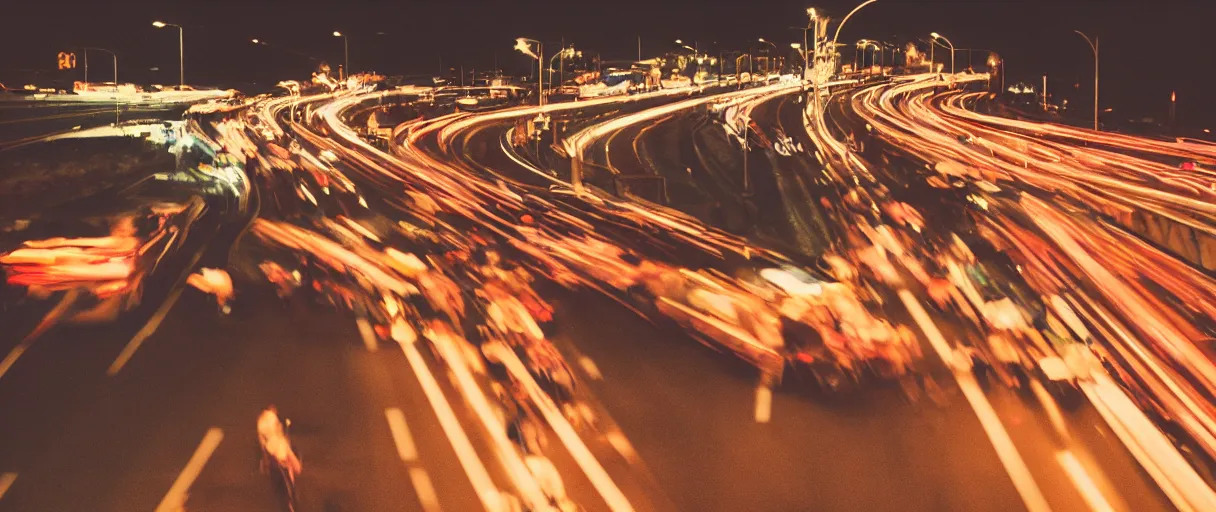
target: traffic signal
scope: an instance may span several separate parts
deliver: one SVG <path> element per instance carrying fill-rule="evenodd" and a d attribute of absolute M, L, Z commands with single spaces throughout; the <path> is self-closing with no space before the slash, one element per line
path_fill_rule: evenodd
<path fill-rule="evenodd" d="M 69 69 L 76 69 L 76 58 L 75 53 L 59 52 L 57 57 L 58 69 L 62 70 Z"/>

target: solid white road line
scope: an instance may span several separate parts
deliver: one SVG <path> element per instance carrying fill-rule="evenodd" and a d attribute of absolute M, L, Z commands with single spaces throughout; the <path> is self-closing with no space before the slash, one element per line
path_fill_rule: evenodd
<path fill-rule="evenodd" d="M 157 310 L 148 322 L 129 342 L 120 353 L 107 371 L 108 376 L 115 376 L 131 358 L 144 341 L 153 334 L 180 296 L 186 286 L 182 285 L 173 290 L 159 310 Z"/>
<path fill-rule="evenodd" d="M 366 318 L 357 318 L 356 321 L 357 328 L 366 347 L 370 352 L 376 352 L 378 349 L 378 340 L 374 330 Z"/>
<path fill-rule="evenodd" d="M 387 408 L 385 413 L 398 453 L 401 459 L 406 462 L 413 462 L 417 461 L 418 457 L 416 446 L 409 431 L 402 411 L 398 408 Z"/>
<path fill-rule="evenodd" d="M 155 512 L 181 512 L 184 508 L 187 491 L 201 473 L 203 468 L 222 440 L 223 436 L 222 430 L 218 428 L 209 428 L 202 441 L 165 496 L 155 510 Z"/>
<path fill-rule="evenodd" d="M 997 453 L 998 457 L 1030 512 L 1046 512 L 1051 509 L 992 406 L 972 375 L 956 371 L 952 371 L 957 383 L 974 411 Z M 951 361 L 953 353 L 948 344 L 927 313 L 911 293 L 905 289 L 897 293 L 909 312 L 925 334 L 930 344 L 942 359 L 947 362 Z"/>
<path fill-rule="evenodd" d="M 499 492 L 460 424 L 434 376 L 430 371 L 414 343 L 399 343 L 404 353 L 439 421 L 441 427 L 453 448 L 462 467 L 484 507 L 488 511 L 499 510 L 501 500 Z"/>
<path fill-rule="evenodd" d="M 1090 476 L 1085 470 L 1072 452 L 1065 450 L 1056 453 L 1056 458 L 1074 484 L 1078 489 L 1091 510 L 1095 512 L 1114 512 L 1114 509 L 1102 494 Z"/>
<path fill-rule="evenodd" d="M 439 504 L 437 496 L 427 472 L 421 468 L 413 467 L 408 470 L 409 476 L 418 496 L 421 505 L 424 512 L 438 512 L 442 509 Z"/>
<path fill-rule="evenodd" d="M 17 478 L 17 473 L 10 472 L 6 473 L 0 474 L 0 499 L 2 499 Z"/>
<path fill-rule="evenodd" d="M 772 406 L 772 391 L 767 386 L 761 385 L 756 388 L 755 417 L 756 423 L 767 423 L 771 420 Z"/>

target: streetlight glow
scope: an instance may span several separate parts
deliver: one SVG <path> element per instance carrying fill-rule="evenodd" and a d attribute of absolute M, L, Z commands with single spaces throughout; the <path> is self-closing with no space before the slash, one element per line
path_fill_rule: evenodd
<path fill-rule="evenodd" d="M 255 44 L 260 44 L 260 40 L 255 38 L 250 41 Z"/>
<path fill-rule="evenodd" d="M 152 22 L 152 25 L 157 28 L 163 28 L 169 26 L 176 27 L 179 31 L 179 85 L 184 87 L 184 28 L 180 25 L 167 23 L 158 20 Z"/>
<path fill-rule="evenodd" d="M 811 7 L 806 9 L 807 15 L 811 18 L 816 18 L 817 16 L 815 8 Z"/>
<path fill-rule="evenodd" d="M 955 70 L 955 65 L 954 58 L 955 48 L 951 41 L 943 36 L 936 32 L 931 32 L 930 36 L 935 40 L 938 39 L 942 39 L 950 50 L 951 62 L 951 74 L 954 74 Z"/>
<path fill-rule="evenodd" d="M 338 37 L 342 37 L 342 33 L 338 31 L 334 31 L 333 34 L 333 36 Z"/>

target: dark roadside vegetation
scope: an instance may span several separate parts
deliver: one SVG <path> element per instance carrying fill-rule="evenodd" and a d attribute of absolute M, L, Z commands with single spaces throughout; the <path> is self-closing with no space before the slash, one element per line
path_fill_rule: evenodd
<path fill-rule="evenodd" d="M 70 202 L 109 190 L 124 188 L 154 173 L 172 171 L 176 165 L 174 156 L 141 139 L 118 137 L 85 139 L 69 139 L 28 145 L 0 152 L 0 220 L 7 222 L 29 216 L 50 213 Z"/>

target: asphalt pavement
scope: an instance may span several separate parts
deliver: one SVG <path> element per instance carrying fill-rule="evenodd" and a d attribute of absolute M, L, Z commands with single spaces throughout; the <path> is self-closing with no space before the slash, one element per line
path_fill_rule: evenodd
<path fill-rule="evenodd" d="M 239 275 L 233 314 L 221 315 L 210 297 L 167 280 L 145 309 L 155 310 L 181 292 L 155 330 L 116 373 L 107 371 L 144 322 L 60 327 L 36 342 L 0 379 L 1 475 L 16 475 L 0 493 L 0 511 L 152 510 L 177 496 L 192 510 L 275 510 L 281 507 L 269 475 L 262 473 L 254 426 L 259 411 L 272 403 L 291 421 L 290 433 L 304 466 L 298 485 L 300 511 L 476 510 L 480 491 L 448 420 L 471 439 L 472 449 L 495 487 L 510 488 L 511 481 L 477 416 L 460 396 L 449 372 L 427 351 L 417 360 L 395 345 L 365 340 L 351 316 L 300 297 L 284 303 L 257 279 Z M 791 387 L 774 390 L 770 400 L 753 368 L 701 344 L 670 326 L 653 324 L 600 294 L 547 290 L 557 307 L 554 341 L 578 370 L 585 398 L 603 418 L 599 431 L 581 431 L 580 438 L 640 510 L 738 511 L 833 510 L 1024 510 L 1023 500 L 991 438 L 993 434 L 944 364 L 929 351 L 931 379 L 943 390 L 940 402 L 886 384 L 834 399 Z M 1113 511 L 1168 510 L 1165 499 L 1090 406 L 1057 410 L 1037 395 L 992 386 L 983 394 L 1053 510 L 1099 509 L 1087 487 L 1099 489 Z M 680 138 L 695 122 L 681 116 L 622 131 L 605 149 L 613 164 L 652 173 L 685 160 L 696 141 Z M 786 95 L 755 110 L 760 126 L 779 126 L 808 146 L 804 156 L 766 158 L 757 168 L 768 172 L 760 201 L 815 200 L 808 185 L 786 194 L 782 182 L 814 183 L 810 139 L 792 126 L 802 109 Z M 509 124 L 498 124 L 469 135 L 456 146 L 466 158 L 512 177 L 531 172 L 496 149 Z M 591 478 L 581 473 L 575 455 L 555 441 L 550 456 L 562 472 L 571 496 L 590 511 L 606 508 Z M 960 326 L 936 312 L 932 320 L 948 339 L 965 336 Z M 244 249 L 230 265 L 247 268 L 257 262 L 256 253 Z M 891 320 L 912 323 L 892 300 Z M 233 238 L 220 235 L 211 251 L 224 251 Z M 841 109 L 839 123 L 858 125 Z"/>

